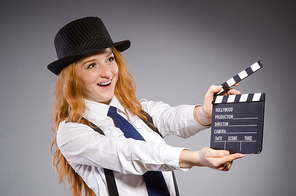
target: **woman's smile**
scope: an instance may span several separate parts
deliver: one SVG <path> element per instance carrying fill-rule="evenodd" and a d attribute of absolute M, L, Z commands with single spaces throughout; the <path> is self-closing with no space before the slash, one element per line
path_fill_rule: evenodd
<path fill-rule="evenodd" d="M 105 87 L 110 85 L 112 81 L 113 80 L 109 80 L 109 81 L 101 83 L 98 83 L 98 86 L 102 86 Z"/>

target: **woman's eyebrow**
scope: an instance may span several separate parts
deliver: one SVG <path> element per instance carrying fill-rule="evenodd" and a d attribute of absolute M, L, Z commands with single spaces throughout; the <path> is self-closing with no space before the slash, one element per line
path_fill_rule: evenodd
<path fill-rule="evenodd" d="M 113 56 L 113 52 L 111 51 L 107 52 L 105 53 L 107 53 L 106 56 L 107 57 L 111 56 L 112 54 Z"/>
<path fill-rule="evenodd" d="M 93 58 L 89 58 L 82 62 L 82 66 L 87 63 L 95 61 L 96 58 L 94 56 Z"/>

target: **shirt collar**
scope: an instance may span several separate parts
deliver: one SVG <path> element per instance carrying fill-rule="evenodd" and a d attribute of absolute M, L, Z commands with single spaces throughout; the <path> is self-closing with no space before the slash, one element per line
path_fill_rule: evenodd
<path fill-rule="evenodd" d="M 111 100 L 109 105 L 108 105 L 101 103 L 84 99 L 86 107 L 84 115 L 87 118 L 93 118 L 103 120 L 105 120 L 107 116 L 108 111 L 110 106 L 114 106 L 115 107 L 122 112 L 124 112 L 124 108 L 120 103 L 116 96 L 113 96 L 113 98 Z"/>

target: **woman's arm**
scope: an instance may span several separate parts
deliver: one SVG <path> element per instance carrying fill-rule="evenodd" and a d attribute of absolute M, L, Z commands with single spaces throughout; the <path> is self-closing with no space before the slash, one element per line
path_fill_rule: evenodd
<path fill-rule="evenodd" d="M 117 132 L 107 137 L 96 132 L 90 127 L 84 124 L 68 122 L 69 123 L 62 122 L 60 125 L 57 138 L 59 147 L 64 157 L 65 157 L 72 167 L 86 165 L 105 168 L 125 174 L 130 174 L 141 175 L 149 170 L 170 171 L 179 169 L 179 159 L 181 152 L 184 148 L 171 147 L 164 142 L 159 143 L 157 142 L 147 142 L 140 140 L 136 140 L 129 138 L 125 138 L 122 133 Z M 103 130 L 107 132 L 111 132 L 119 129 L 115 127 L 110 127 Z"/>

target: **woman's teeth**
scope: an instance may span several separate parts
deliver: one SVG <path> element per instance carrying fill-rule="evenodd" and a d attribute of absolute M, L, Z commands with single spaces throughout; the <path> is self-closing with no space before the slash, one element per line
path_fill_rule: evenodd
<path fill-rule="evenodd" d="M 104 83 L 100 83 L 97 85 L 102 86 L 106 86 L 110 84 L 111 83 L 111 79 L 110 81 Z"/>

